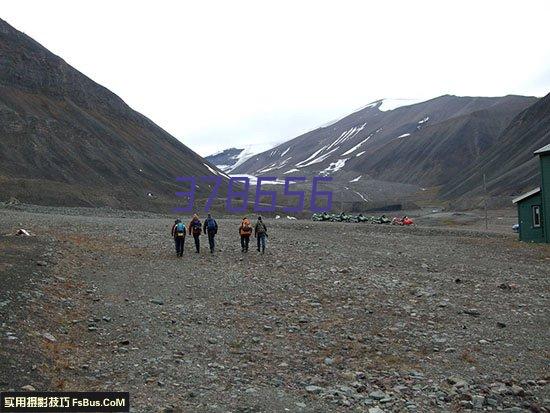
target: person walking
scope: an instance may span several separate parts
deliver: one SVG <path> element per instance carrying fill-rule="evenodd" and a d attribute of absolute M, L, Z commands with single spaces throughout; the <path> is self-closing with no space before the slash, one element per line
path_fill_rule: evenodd
<path fill-rule="evenodd" d="M 218 225 L 215 219 L 213 218 L 212 217 L 210 213 L 207 216 L 207 218 L 204 223 L 203 232 L 208 235 L 208 238 L 210 250 L 211 253 L 214 253 L 215 245 L 215 236 L 217 233 L 218 229 Z"/>
<path fill-rule="evenodd" d="M 171 233 L 172 237 L 174 238 L 176 253 L 179 258 L 183 256 L 184 245 L 186 233 L 186 229 L 184 224 L 182 223 L 180 219 L 176 219 L 174 225 L 172 226 Z"/>
<path fill-rule="evenodd" d="M 194 241 L 195 241 L 196 253 L 200 253 L 200 237 L 202 230 L 201 222 L 197 214 L 194 214 L 192 220 L 190 221 L 188 231 L 189 235 L 193 235 Z"/>
<path fill-rule="evenodd" d="M 265 224 L 263 223 L 262 218 L 263 217 L 259 216 L 255 225 L 254 230 L 254 234 L 257 239 L 257 251 L 260 252 L 265 253 L 267 233 L 267 228 Z"/>
<path fill-rule="evenodd" d="M 239 228 L 239 233 L 240 235 L 242 252 L 248 252 L 250 237 L 252 233 L 253 229 L 250 222 L 247 217 L 244 217 Z"/>

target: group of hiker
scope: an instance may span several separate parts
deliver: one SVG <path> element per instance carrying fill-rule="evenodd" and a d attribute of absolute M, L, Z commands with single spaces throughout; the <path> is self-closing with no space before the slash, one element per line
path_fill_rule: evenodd
<path fill-rule="evenodd" d="M 171 234 L 174 239 L 176 252 L 178 258 L 183 256 L 186 235 L 193 235 L 196 253 L 200 253 L 200 236 L 205 233 L 208 237 L 210 253 L 215 253 L 215 237 L 218 231 L 218 225 L 215 219 L 209 213 L 203 224 L 200 220 L 197 214 L 194 214 L 187 227 L 180 219 L 176 219 L 171 230 Z M 267 228 L 260 215 L 253 227 L 247 216 L 243 218 L 238 229 L 241 246 L 241 251 L 244 253 L 248 252 L 250 238 L 253 233 L 257 241 L 257 251 L 265 254 L 267 233 Z"/>

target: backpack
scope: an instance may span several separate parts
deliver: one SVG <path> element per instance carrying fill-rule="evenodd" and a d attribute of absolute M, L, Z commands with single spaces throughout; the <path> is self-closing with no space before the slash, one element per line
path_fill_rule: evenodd
<path fill-rule="evenodd" d="M 257 226 L 257 233 L 260 234 L 264 234 L 266 232 L 266 228 L 263 222 L 259 222 Z"/>
<path fill-rule="evenodd" d="M 180 223 L 177 224 L 175 229 L 175 233 L 177 237 L 185 237 L 185 228 L 184 224 L 180 222 Z"/>
<path fill-rule="evenodd" d="M 208 232 L 213 233 L 217 230 L 216 229 L 217 225 L 215 220 L 213 219 L 208 219 L 207 222 L 207 226 Z"/>
<path fill-rule="evenodd" d="M 197 220 L 192 222 L 192 229 L 193 235 L 200 235 L 201 233 L 201 224 L 200 220 Z"/>

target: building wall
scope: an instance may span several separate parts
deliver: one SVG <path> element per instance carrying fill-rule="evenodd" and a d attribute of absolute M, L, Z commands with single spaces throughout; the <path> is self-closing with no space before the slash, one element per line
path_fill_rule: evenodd
<path fill-rule="evenodd" d="M 544 234 L 545 242 L 550 243 L 550 153 L 540 155 L 541 177 L 541 191 L 542 195 L 543 221 Z"/>
<path fill-rule="evenodd" d="M 518 220 L 520 227 L 519 238 L 521 241 L 532 242 L 545 242 L 545 237 L 544 230 L 546 226 L 544 221 L 545 217 L 544 210 L 541 206 L 542 220 L 542 225 L 538 228 L 533 228 L 533 220 L 532 207 L 536 205 L 540 205 L 542 201 L 541 193 L 530 197 L 519 202 L 518 203 Z"/>

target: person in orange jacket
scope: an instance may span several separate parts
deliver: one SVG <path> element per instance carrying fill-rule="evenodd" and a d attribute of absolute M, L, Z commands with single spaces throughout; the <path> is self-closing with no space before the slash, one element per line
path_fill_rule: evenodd
<path fill-rule="evenodd" d="M 239 228 L 239 232 L 241 240 L 241 244 L 242 252 L 248 252 L 250 236 L 251 236 L 253 229 L 250 222 L 247 217 L 244 217 Z"/>

